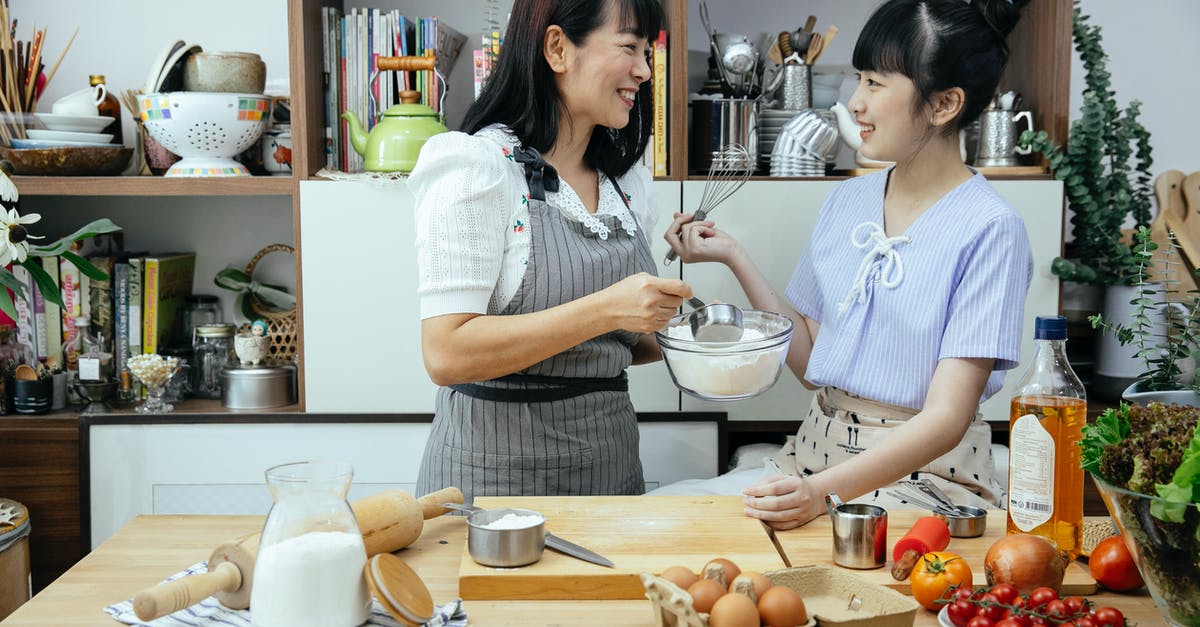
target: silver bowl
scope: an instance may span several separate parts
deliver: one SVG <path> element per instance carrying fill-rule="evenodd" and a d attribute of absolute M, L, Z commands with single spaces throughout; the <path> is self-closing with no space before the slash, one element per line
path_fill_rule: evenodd
<path fill-rule="evenodd" d="M 473 560 L 482 565 L 494 567 L 516 567 L 528 565 L 539 561 L 544 550 L 545 534 L 545 519 L 541 513 L 531 510 L 515 508 L 498 509 L 477 511 L 467 515 L 468 533 L 468 551 Z M 514 529 L 503 529 L 491 528 L 487 526 L 509 514 L 520 516 L 536 516 L 541 522 L 531 526 Z"/>

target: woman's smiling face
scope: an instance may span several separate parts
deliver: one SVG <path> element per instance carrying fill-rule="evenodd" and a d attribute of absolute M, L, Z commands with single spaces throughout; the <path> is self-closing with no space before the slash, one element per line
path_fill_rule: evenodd
<path fill-rule="evenodd" d="M 867 158 L 882 161 L 902 161 L 916 151 L 929 131 L 929 125 L 914 114 L 913 104 L 917 96 L 917 90 L 912 80 L 899 73 L 871 71 L 861 71 L 857 87 L 849 102 L 849 109 L 862 128 L 861 137 L 863 142 L 859 152 Z"/>
<path fill-rule="evenodd" d="M 587 130 L 596 125 L 612 128 L 624 128 L 630 121 L 630 111 L 634 108 L 639 86 L 651 78 L 649 59 L 651 48 L 650 42 L 638 36 L 630 24 L 622 28 L 619 12 L 613 2 L 608 5 L 605 23 L 589 34 L 579 47 L 565 40 L 563 70 L 557 70 L 556 79 L 565 115 L 578 129 Z"/>

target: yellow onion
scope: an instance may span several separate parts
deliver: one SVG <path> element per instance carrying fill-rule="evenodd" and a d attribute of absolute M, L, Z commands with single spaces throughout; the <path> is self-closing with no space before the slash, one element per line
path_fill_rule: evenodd
<path fill-rule="evenodd" d="M 1012 534 L 1001 538 L 990 546 L 983 561 L 988 586 L 1004 583 L 1013 584 L 1023 596 L 1036 588 L 1044 586 L 1059 592 L 1069 560 L 1067 555 L 1059 550 L 1048 540 L 1040 536 L 1029 534 Z"/>

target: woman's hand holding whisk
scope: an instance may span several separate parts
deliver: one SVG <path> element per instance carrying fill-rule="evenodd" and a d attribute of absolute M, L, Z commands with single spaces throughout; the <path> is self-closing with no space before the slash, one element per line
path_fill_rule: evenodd
<path fill-rule="evenodd" d="M 710 220 L 695 221 L 693 214 L 675 213 L 673 221 L 664 234 L 664 238 L 682 261 L 686 263 L 713 261 L 729 264 L 740 251 L 740 244 L 725 232 L 715 228 L 715 223 Z"/>

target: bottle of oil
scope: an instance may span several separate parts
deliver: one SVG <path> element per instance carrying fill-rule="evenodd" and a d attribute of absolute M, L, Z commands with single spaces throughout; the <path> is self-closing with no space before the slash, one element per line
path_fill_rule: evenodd
<path fill-rule="evenodd" d="M 1008 533 L 1030 533 L 1046 537 L 1073 559 L 1080 553 L 1082 540 L 1083 476 L 1079 458 L 1079 444 L 1087 413 L 1086 396 L 1083 386 L 1068 362 L 1065 349 L 1066 320 L 1063 316 L 1037 317 L 1035 327 L 1036 351 L 1032 362 L 1021 378 L 1011 402 L 1010 419 L 1010 452 L 1007 527 Z"/>
<path fill-rule="evenodd" d="M 97 105 L 98 115 L 103 116 L 113 117 L 115 121 L 103 128 L 102 133 L 114 135 L 110 143 L 123 144 L 123 139 L 121 127 L 121 105 L 116 95 L 105 85 L 106 93 L 104 100 Z M 104 75 L 89 75 L 89 85 L 93 87 L 106 82 Z"/>

